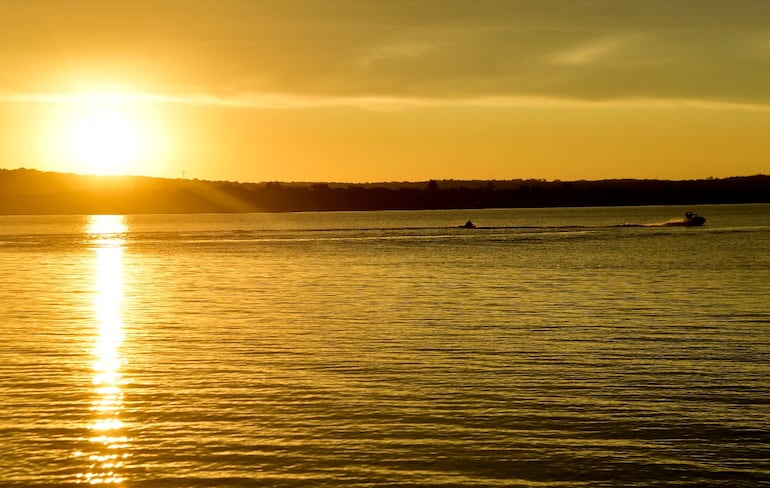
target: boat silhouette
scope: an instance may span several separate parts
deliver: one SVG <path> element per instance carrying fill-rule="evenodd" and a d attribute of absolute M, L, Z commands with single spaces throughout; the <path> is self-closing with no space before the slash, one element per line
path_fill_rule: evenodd
<path fill-rule="evenodd" d="M 671 220 L 663 223 L 662 225 L 667 226 L 700 226 L 704 224 L 706 220 L 705 218 L 693 212 L 689 211 L 685 213 L 685 217 L 682 219 Z"/>

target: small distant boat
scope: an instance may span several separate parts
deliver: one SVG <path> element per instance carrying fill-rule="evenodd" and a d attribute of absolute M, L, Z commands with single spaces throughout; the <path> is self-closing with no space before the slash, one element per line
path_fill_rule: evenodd
<path fill-rule="evenodd" d="M 469 219 L 465 224 L 458 226 L 461 228 L 467 228 L 469 229 L 473 228 L 477 228 L 477 225 L 475 224 Z"/>
<path fill-rule="evenodd" d="M 705 223 L 706 219 L 703 217 L 692 212 L 687 211 L 683 219 L 672 220 L 668 221 L 663 224 L 665 226 L 701 226 Z"/>

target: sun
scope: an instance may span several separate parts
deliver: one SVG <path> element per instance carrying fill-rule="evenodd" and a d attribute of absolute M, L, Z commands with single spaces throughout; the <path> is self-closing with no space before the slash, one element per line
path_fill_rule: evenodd
<path fill-rule="evenodd" d="M 71 154 L 78 166 L 93 173 L 102 174 L 114 174 L 123 173 L 130 169 L 130 163 L 135 162 L 141 151 L 142 142 L 136 123 L 113 107 L 97 107 L 78 115 L 73 122 L 68 136 Z"/>
<path fill-rule="evenodd" d="M 41 165 L 47 169 L 81 174 L 108 175 L 158 176 L 166 171 L 170 164 L 170 140 L 168 128 L 169 117 L 162 104 L 158 104 L 154 98 L 138 92 L 126 91 L 112 92 L 96 90 L 51 95 L 51 100 L 43 107 L 45 116 L 38 132 L 36 145 Z"/>
<path fill-rule="evenodd" d="M 65 147 L 68 158 L 79 172 L 90 174 L 111 175 L 136 173 L 131 169 L 141 164 L 142 157 L 146 156 L 146 141 L 138 121 L 124 106 L 110 104 L 104 104 L 86 107 L 73 113 L 65 130 Z"/>

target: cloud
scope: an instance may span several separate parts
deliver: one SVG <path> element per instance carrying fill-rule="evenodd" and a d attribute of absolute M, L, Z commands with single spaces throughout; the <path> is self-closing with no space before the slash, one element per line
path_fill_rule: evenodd
<path fill-rule="evenodd" d="M 633 62 L 638 62 L 638 52 L 634 52 L 631 48 L 634 40 L 628 36 L 610 38 L 603 38 L 580 43 L 570 46 L 564 50 L 554 53 L 551 58 L 554 63 L 558 65 L 577 66 L 585 66 L 595 64 L 615 64 Z"/>
<path fill-rule="evenodd" d="M 395 60 L 402 60 L 406 59 L 411 60 L 423 58 L 428 54 L 439 49 L 439 43 L 417 42 L 405 42 L 403 43 L 393 43 L 375 47 L 362 55 L 358 63 L 363 69 L 369 69 L 384 61 Z"/>
<path fill-rule="evenodd" d="M 0 77 L 0 91 L 58 93 L 66 77 L 114 78 L 135 85 L 149 93 L 168 93 L 165 99 L 196 100 L 207 104 L 252 101 L 255 106 L 285 107 L 349 103 L 377 106 L 406 105 L 425 100 L 477 100 L 488 99 L 613 101 L 618 100 L 691 100 L 752 106 L 770 104 L 770 72 L 765 41 L 770 35 L 765 21 L 770 15 L 769 2 L 692 0 L 634 2 L 566 0 L 480 0 L 473 2 L 455 0 L 387 1 L 327 0 L 264 1 L 234 0 L 190 2 L 179 0 L 134 1 L 125 3 L 72 0 L 65 11 L 57 1 L 6 2 L 0 24 L 0 59 L 5 69 Z"/>
<path fill-rule="evenodd" d="M 0 93 L 0 103 L 65 104 L 161 104 L 215 107 L 246 108 L 264 110 L 280 110 L 345 107 L 381 111 L 400 111 L 412 109 L 463 107 L 492 108 L 538 108 L 623 110 L 628 109 L 652 109 L 656 110 L 677 109 L 770 112 L 770 104 L 756 104 L 694 99 L 673 99 L 629 98 L 598 101 L 573 98 L 525 96 L 488 96 L 445 98 L 414 97 L 306 96 L 287 94 L 242 94 L 238 96 L 223 96 L 208 94 L 177 95 L 154 93 L 122 93 L 91 95 L 87 94 L 40 93 Z"/>

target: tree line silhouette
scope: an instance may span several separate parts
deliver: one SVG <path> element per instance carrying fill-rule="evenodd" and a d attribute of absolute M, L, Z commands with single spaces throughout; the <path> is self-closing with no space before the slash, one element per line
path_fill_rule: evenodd
<path fill-rule="evenodd" d="M 99 214 L 259 212 L 340 211 L 476 208 L 587 206 L 683 205 L 741 203 L 770 203 L 770 176 L 762 175 L 694 180 L 647 180 L 625 179 L 588 181 L 505 180 L 483 181 L 432 180 L 425 182 L 402 182 L 355 184 L 333 183 L 285 183 L 279 182 L 249 183 L 123 176 L 90 176 L 22 169 L 10 170 L 0 169 L 0 214 Z"/>

